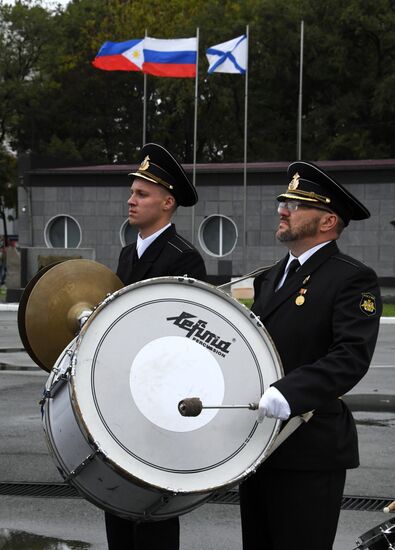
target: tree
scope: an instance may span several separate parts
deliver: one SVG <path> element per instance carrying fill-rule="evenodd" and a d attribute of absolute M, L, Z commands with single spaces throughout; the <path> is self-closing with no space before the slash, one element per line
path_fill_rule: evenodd
<path fill-rule="evenodd" d="M 0 136 L 2 144 L 7 140 L 16 151 L 25 151 L 34 148 L 37 138 L 38 129 L 42 127 L 42 117 L 44 109 L 43 97 L 48 86 L 47 77 L 48 67 L 46 66 L 50 58 L 49 52 L 56 41 L 56 27 L 53 23 L 53 19 L 44 8 L 35 5 L 31 6 L 27 3 L 17 1 L 14 6 L 5 5 L 0 1 Z"/>
<path fill-rule="evenodd" d="M 303 99 L 303 157 L 312 159 L 369 158 L 395 156 L 395 143 L 392 137 L 395 120 L 393 93 L 394 82 L 395 10 L 393 0 L 350 0 L 346 3 L 335 0 L 225 0 L 221 3 L 216 0 L 149 0 L 142 2 L 123 0 L 74 0 L 63 10 L 50 11 L 27 0 L 20 0 L 13 6 L 6 6 L 0 1 L 0 135 L 3 144 L 9 143 L 15 151 L 62 156 L 70 161 L 95 163 L 132 162 L 142 145 L 143 77 L 141 73 L 99 71 L 90 64 L 102 44 L 107 40 L 120 41 L 142 37 L 175 38 L 193 36 L 200 28 L 197 161 L 239 161 L 243 160 L 245 79 L 242 75 L 207 74 L 206 48 L 244 33 L 248 23 L 250 31 L 248 129 L 248 161 L 291 160 L 296 156 L 297 115 L 299 83 L 300 21 L 305 20 Z M 148 76 L 148 101 L 147 138 L 167 146 L 183 161 L 193 161 L 195 79 L 160 78 Z"/>
<path fill-rule="evenodd" d="M 8 152 L 2 147 L 0 147 L 0 201 L 2 205 L 8 208 L 12 208 L 16 206 L 17 184 L 17 164 L 16 157 Z"/>
<path fill-rule="evenodd" d="M 395 9 L 392 1 L 353 0 L 343 4 L 333 0 L 323 3 L 308 0 L 303 4 L 306 15 L 305 101 L 304 144 L 310 158 L 380 158 L 394 155 L 395 149 L 391 136 L 395 120 L 393 103 L 388 92 L 395 71 L 395 62 L 393 54 L 394 42 Z"/>

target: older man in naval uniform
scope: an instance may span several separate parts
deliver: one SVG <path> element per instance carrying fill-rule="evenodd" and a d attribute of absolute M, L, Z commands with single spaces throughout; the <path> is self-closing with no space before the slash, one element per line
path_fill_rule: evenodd
<path fill-rule="evenodd" d="M 131 187 L 131 194 L 128 200 L 130 224 L 135 225 L 139 230 L 137 242 L 123 248 L 120 253 L 117 274 L 125 285 L 130 284 L 150 278 L 164 276 L 186 276 L 205 281 L 206 273 L 204 262 L 200 254 L 193 245 L 177 233 L 174 225 L 171 220 L 178 206 L 190 207 L 197 203 L 198 197 L 195 189 L 181 166 L 171 154 L 160 145 L 150 143 L 143 147 L 141 153 L 141 163 L 137 171 L 128 175 L 134 176 Z M 110 550 L 179 550 L 179 517 L 161 521 L 149 522 L 138 522 L 126 520 L 106 512 L 105 514 L 108 545 Z"/>
<path fill-rule="evenodd" d="M 285 375 L 265 391 L 259 403 L 258 421 L 265 421 L 265 416 L 284 420 L 314 410 L 312 418 L 287 438 L 240 488 L 243 543 L 243 550 L 331 550 L 335 537 L 347 469 L 359 466 L 357 433 L 353 417 L 341 397 L 353 388 L 368 370 L 376 343 L 382 306 L 376 273 L 361 262 L 340 252 L 336 242 L 344 228 L 352 220 L 363 220 L 370 216 L 369 211 L 346 189 L 315 165 L 305 162 L 294 162 L 288 167 L 289 184 L 287 190 L 277 198 L 279 219 L 276 237 L 290 250 L 285 258 L 255 279 L 253 312 L 259 316 L 271 336 L 281 358 Z"/>

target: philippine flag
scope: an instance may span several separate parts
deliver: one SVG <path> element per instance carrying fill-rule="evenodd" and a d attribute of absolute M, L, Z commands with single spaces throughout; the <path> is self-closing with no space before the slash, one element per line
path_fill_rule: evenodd
<path fill-rule="evenodd" d="M 197 38 L 173 39 L 158 39 L 146 37 L 144 40 L 144 63 L 142 69 L 144 73 L 161 77 L 174 77 L 187 78 L 196 76 L 197 51 Z"/>
<path fill-rule="evenodd" d="M 144 60 L 144 55 L 143 51 L 144 39 L 136 39 L 123 42 L 112 42 L 108 41 L 103 44 L 92 63 L 96 68 L 111 71 L 115 70 L 128 71 L 142 71 Z"/>

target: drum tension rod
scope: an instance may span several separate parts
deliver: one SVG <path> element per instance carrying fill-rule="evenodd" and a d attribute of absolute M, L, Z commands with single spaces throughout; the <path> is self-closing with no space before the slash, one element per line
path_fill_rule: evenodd
<path fill-rule="evenodd" d="M 241 409 L 258 410 L 258 404 L 253 402 L 246 405 L 231 405 L 203 406 L 201 399 L 197 397 L 192 397 L 190 398 L 186 398 L 180 401 L 178 405 L 178 409 L 181 415 L 187 417 L 194 417 L 199 416 L 203 409 Z"/>

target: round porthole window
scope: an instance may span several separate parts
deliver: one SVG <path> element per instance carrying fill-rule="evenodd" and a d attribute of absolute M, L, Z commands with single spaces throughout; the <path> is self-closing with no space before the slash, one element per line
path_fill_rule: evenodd
<path fill-rule="evenodd" d="M 75 219 L 66 215 L 60 215 L 51 219 L 47 224 L 44 231 L 44 236 L 46 244 L 49 248 L 78 248 L 81 241 L 81 228 Z"/>
<path fill-rule="evenodd" d="M 125 246 L 137 241 L 138 231 L 137 227 L 133 225 L 130 225 L 128 219 L 123 222 L 123 223 L 120 230 L 120 238 L 122 246 Z"/>
<path fill-rule="evenodd" d="M 229 218 L 222 215 L 211 215 L 204 220 L 200 226 L 199 231 L 199 241 L 204 251 L 213 256 L 221 257 L 231 253 L 234 249 L 236 245 L 238 236 L 237 225 Z"/>

